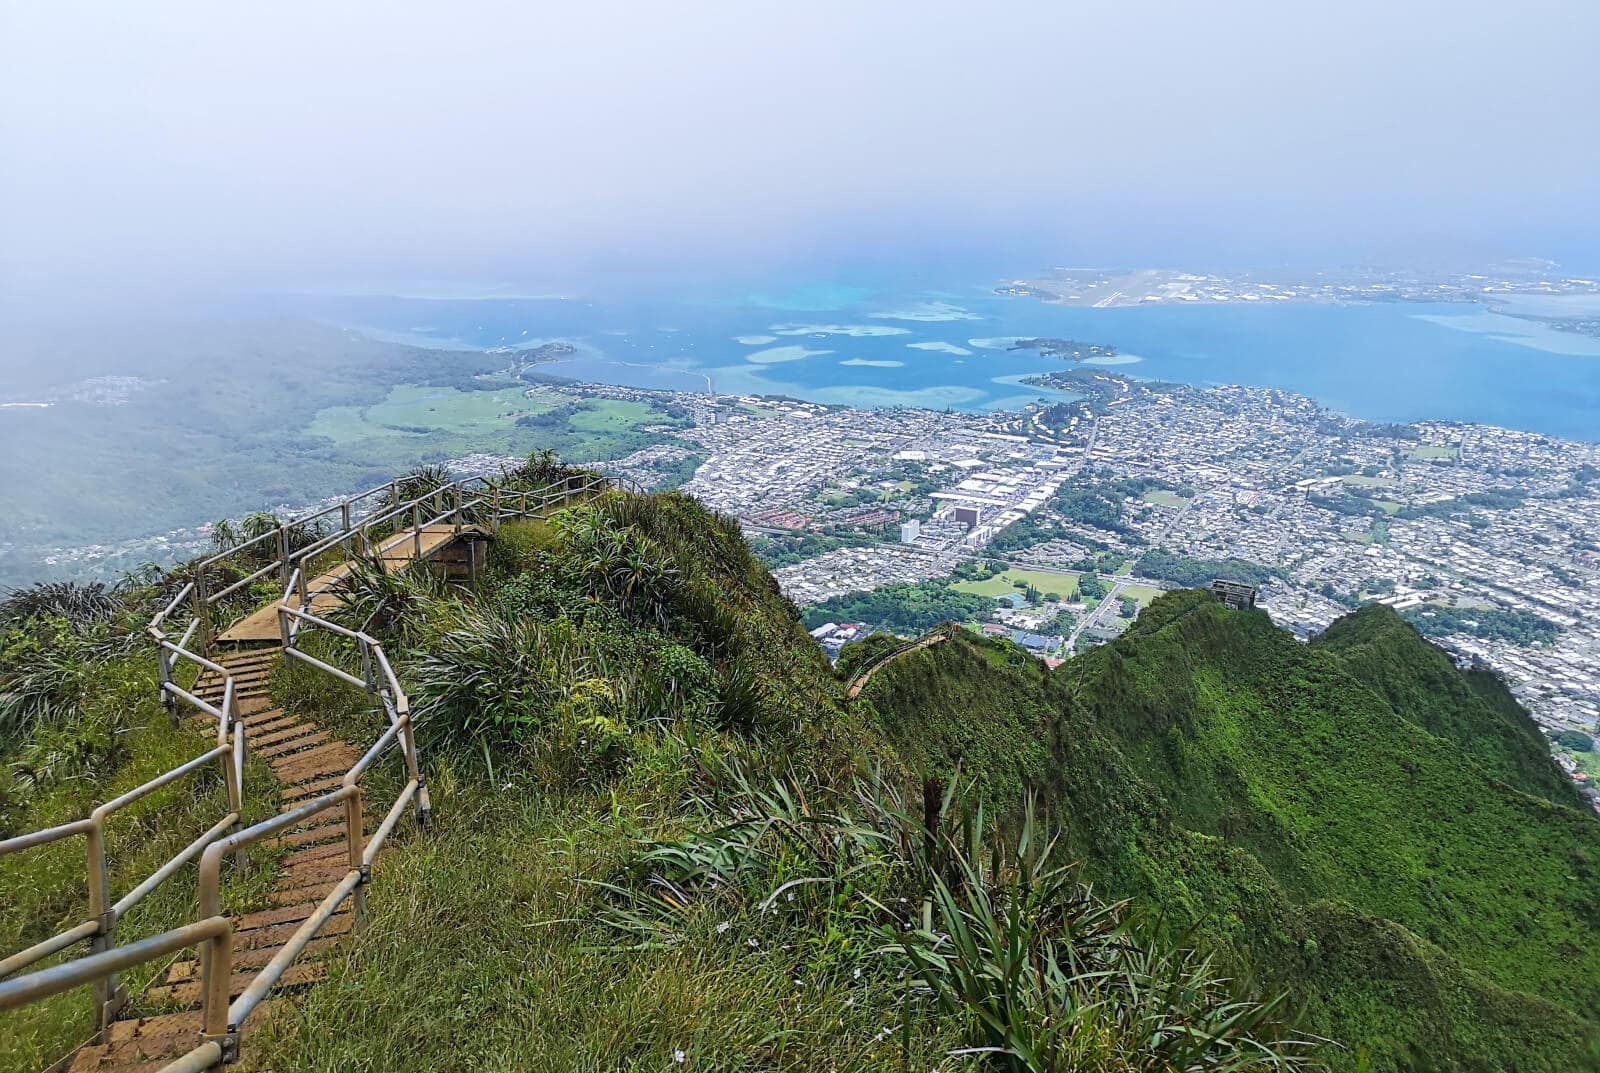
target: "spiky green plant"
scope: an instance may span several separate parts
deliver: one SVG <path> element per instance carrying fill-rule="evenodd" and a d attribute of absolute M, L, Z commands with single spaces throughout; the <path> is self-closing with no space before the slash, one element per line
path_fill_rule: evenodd
<path fill-rule="evenodd" d="M 419 723 L 419 737 L 429 749 L 474 750 L 516 745 L 548 752 L 570 751 L 575 758 L 608 759 L 624 743 L 627 725 L 615 702 L 615 689 L 596 664 L 595 653 L 578 628 L 566 620 L 511 619 L 461 603 L 442 610 L 409 670 L 412 710 Z"/>
<path fill-rule="evenodd" d="M 554 523 L 565 540 L 579 576 L 592 597 L 607 602 L 623 614 L 664 627 L 672 613 L 680 575 L 667 550 L 653 540 L 627 528 L 617 528 L 603 512 L 589 507 L 563 512 Z"/>
<path fill-rule="evenodd" d="M 566 486 L 570 482 L 591 472 L 582 468 L 563 463 L 552 450 L 542 449 L 530 453 L 526 460 L 516 466 L 503 469 L 496 483 L 505 489 L 533 491 L 553 486 Z"/>
<path fill-rule="evenodd" d="M 333 616 L 342 624 L 357 631 L 378 634 L 405 644 L 420 626 L 427 606 L 444 598 L 444 580 L 426 570 L 390 570 L 381 559 L 374 557 L 351 560 L 337 590 L 340 603 Z"/>
<path fill-rule="evenodd" d="M 37 614 L 0 633 L 0 743 L 14 741 L 37 731 L 40 727 L 70 722 L 82 701 L 91 676 L 91 663 L 127 651 L 134 639 L 131 634 L 113 629 L 103 622 L 81 627 L 59 615 Z"/>
<path fill-rule="evenodd" d="M 6 590 L 0 601 L 0 623 L 12 623 L 35 616 L 46 615 L 60 618 L 79 630 L 111 620 L 123 608 L 122 587 L 112 587 L 100 582 L 66 582 L 39 582 L 30 586 Z"/>
<path fill-rule="evenodd" d="M 397 479 L 384 495 L 383 504 L 386 509 L 414 500 L 438 491 L 450 485 L 454 478 L 449 468 L 442 464 L 427 464 L 418 467 Z"/>
<path fill-rule="evenodd" d="M 953 1052 L 1016 1073 L 1175 1073 L 1192 1070 L 1261 1071 L 1310 1068 L 1318 1041 L 1303 1040 L 1282 1023 L 1282 1001 L 1253 999 L 1197 951 L 1146 923 L 1124 903 L 1107 903 L 1082 883 L 1027 807 L 1018 831 L 1008 840 L 993 829 L 969 790 L 928 785 L 920 817 L 909 808 L 894 782 L 877 772 L 859 777 L 849 792 L 834 797 L 794 776 L 760 779 L 733 762 L 709 773 L 698 803 L 706 827 L 678 840 L 649 845 L 639 856 L 644 881 L 606 884 L 611 899 L 598 921 L 637 949 L 678 943 L 709 913 L 765 930 L 765 941 L 808 951 L 809 971 L 864 970 L 901 983 L 907 1020 L 932 1016 L 957 1025 L 967 1044 Z"/>

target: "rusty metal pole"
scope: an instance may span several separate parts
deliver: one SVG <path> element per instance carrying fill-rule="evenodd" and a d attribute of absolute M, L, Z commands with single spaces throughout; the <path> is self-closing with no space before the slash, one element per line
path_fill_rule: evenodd
<path fill-rule="evenodd" d="M 176 697 L 169 688 L 173 683 L 171 658 L 158 633 L 155 638 L 160 686 L 160 702 L 169 714 L 172 727 L 177 728 L 180 722 Z"/>
<path fill-rule="evenodd" d="M 230 756 L 223 757 L 226 786 L 229 802 L 229 811 L 236 814 L 235 829 L 243 824 L 243 789 L 244 767 L 247 749 L 245 726 L 237 716 L 237 699 L 233 704 L 232 722 L 233 748 Z M 236 850 L 234 856 L 235 868 L 242 868 L 247 861 L 245 850 L 241 844 Z"/>
<path fill-rule="evenodd" d="M 364 924 L 367 908 L 367 892 L 366 887 L 370 874 L 369 867 L 363 863 L 363 826 L 362 791 L 358 785 L 346 801 L 346 820 L 347 860 L 350 868 L 361 872 L 361 881 L 354 890 L 353 927 L 358 929 Z"/>
<path fill-rule="evenodd" d="M 292 568 L 290 558 L 288 526 L 280 525 L 278 529 L 278 548 L 280 564 L 280 585 L 287 585 Z"/>
<path fill-rule="evenodd" d="M 86 834 L 87 844 L 87 874 L 90 918 L 97 922 L 98 928 L 90 943 L 91 954 L 104 952 L 114 946 L 116 915 L 111 905 L 108 869 L 104 835 L 105 817 L 97 810 L 90 817 L 90 827 Z M 95 1023 L 96 1030 L 103 1035 L 118 1010 L 120 987 L 114 972 L 97 980 L 93 987 Z"/>
<path fill-rule="evenodd" d="M 207 941 L 203 948 L 202 1041 L 217 1043 L 221 1049 L 224 1065 L 237 1059 L 238 1037 L 229 1021 L 229 1004 L 232 970 L 232 930 L 231 925 Z"/>
<path fill-rule="evenodd" d="M 200 650 L 203 654 L 209 647 L 209 607 L 206 588 L 204 567 L 197 567 L 192 594 L 195 617 L 200 624 L 197 633 Z"/>

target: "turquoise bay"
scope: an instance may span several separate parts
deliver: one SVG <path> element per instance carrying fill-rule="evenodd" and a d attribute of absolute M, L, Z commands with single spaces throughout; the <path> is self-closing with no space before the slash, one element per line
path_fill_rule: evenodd
<path fill-rule="evenodd" d="M 1030 298 L 999 297 L 983 286 L 927 290 L 809 284 L 771 293 L 677 299 L 331 297 L 294 300 L 294 310 L 361 329 L 438 346 L 513 347 L 558 339 L 575 343 L 579 353 L 550 367 L 561 376 L 640 387 L 786 395 L 831 404 L 866 406 L 904 405 L 972 410 L 1013 407 L 1043 396 L 1020 379 L 1067 365 L 1009 345 L 1017 338 L 1057 337 L 1116 346 L 1119 355 L 1087 364 L 1123 374 L 1202 385 L 1237 384 L 1278 387 L 1307 395 L 1336 410 L 1378 421 L 1448 420 L 1478 422 L 1586 440 L 1600 440 L 1600 339 L 1556 331 L 1546 325 L 1462 304 L 1157 303 L 1113 309 L 1052 306 Z"/>

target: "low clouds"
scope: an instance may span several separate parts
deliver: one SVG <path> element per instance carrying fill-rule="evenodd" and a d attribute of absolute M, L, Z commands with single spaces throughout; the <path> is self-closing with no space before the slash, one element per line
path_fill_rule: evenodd
<path fill-rule="evenodd" d="M 378 286 L 422 278 L 541 282 L 634 266 L 773 264 L 834 256 L 844 247 L 905 248 L 909 255 L 977 251 L 1124 261 L 1277 256 L 1385 242 L 1397 232 L 1561 256 L 1593 245 L 1597 131 L 1599 8 L 1590 2 L 1289 5 L 1251 1 L 1207 5 L 1151 0 L 1137 4 L 276 4 L 10 4 L 0 16 L 0 280 L 9 290 L 94 279 L 109 285 Z"/>

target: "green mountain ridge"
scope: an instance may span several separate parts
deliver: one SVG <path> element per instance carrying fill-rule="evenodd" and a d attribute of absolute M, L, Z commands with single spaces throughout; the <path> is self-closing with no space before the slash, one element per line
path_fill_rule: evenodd
<path fill-rule="evenodd" d="M 1519 1069 L 1571 1069 L 1593 1060 L 1600 960 L 1592 943 L 1600 901 L 1593 868 L 1600 855 L 1600 826 L 1590 812 L 1569 806 L 1550 754 L 1524 711 L 1498 703 L 1504 688 L 1483 671 L 1465 675 L 1385 607 L 1348 615 L 1312 645 L 1302 645 L 1259 612 L 1229 612 L 1203 591 L 1165 595 L 1124 636 L 1049 673 L 997 665 L 982 643 L 968 640 L 924 650 L 877 674 L 866 693 L 891 737 L 922 771 L 967 772 L 998 792 L 1024 782 L 1047 793 L 1089 873 L 1111 893 L 1148 902 L 1231 950 L 1238 968 L 1305 1001 L 1310 1029 L 1368 1050 L 1375 1068 L 1491 1069 L 1516 1053 Z M 1521 792 L 1504 775 L 1564 802 Z"/>
<path fill-rule="evenodd" d="M 1120 638 L 1050 670 L 1008 642 L 965 635 L 891 659 L 852 703 L 843 673 L 884 640 L 848 647 L 833 670 L 732 521 L 674 493 L 608 496 L 501 529 L 477 584 L 464 588 L 359 572 L 344 613 L 377 629 L 419 716 L 435 826 L 398 832 L 374 883 L 360 940 L 328 963 L 328 976 L 251 1037 L 257 1069 L 402 1069 L 1037 1070 L 1300 1069 L 1271 1055 L 1307 1036 L 1325 1038 L 1309 1068 L 1455 1071 L 1600 1069 L 1600 821 L 1576 802 L 1529 717 L 1489 671 L 1463 671 L 1385 608 L 1363 609 L 1303 645 L 1258 612 L 1229 611 L 1203 590 L 1165 594 Z M 193 745 L 154 702 L 154 665 L 131 641 L 162 597 L 159 585 L 70 628 L 36 600 L 0 604 L 0 690 L 74 659 L 96 666 L 88 684 L 70 677 L 28 730 L 0 723 L 0 761 L 71 756 L 55 780 L 0 788 L 0 836 L 59 818 L 136 772 L 123 732 L 182 756 Z M 274 674 L 273 700 L 352 743 L 369 743 L 382 724 L 363 695 L 298 664 Z M 0 890 L 21 882 L 45 912 L 0 915 L 7 950 L 35 941 L 76 903 L 77 861 L 43 872 L 20 857 L 0 861 Z M 52 1007 L 0 1040 L 0 1069 L 21 1068 L 83 1036 Z M 1075 978 L 1038 970 L 1059 958 L 1101 969 Z M 1181 1059 L 1177 1049 L 1211 1025 L 1218 1037 Z M 334 643 L 318 655 L 337 664 L 360 658 Z M 993 945 L 956 952 L 964 928 Z M 978 970 L 964 991 L 952 983 L 967 960 Z"/>

